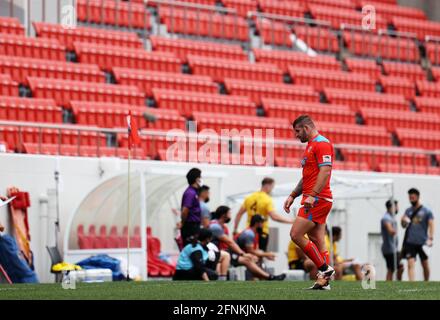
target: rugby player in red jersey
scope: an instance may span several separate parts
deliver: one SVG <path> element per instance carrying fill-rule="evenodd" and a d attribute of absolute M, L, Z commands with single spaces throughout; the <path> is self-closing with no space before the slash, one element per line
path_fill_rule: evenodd
<path fill-rule="evenodd" d="M 329 282 L 335 271 L 329 264 L 329 254 L 325 245 L 325 233 L 326 219 L 332 208 L 332 193 L 330 187 L 330 183 L 332 164 L 334 156 L 333 147 L 329 140 L 319 134 L 311 118 L 306 115 L 301 115 L 292 123 L 295 136 L 303 143 L 308 142 L 301 161 L 302 169 L 302 178 L 284 203 L 284 209 L 286 213 L 290 213 L 290 208 L 295 198 L 302 194 L 302 206 L 299 211 L 291 230 L 290 234 L 291 238 L 315 264 L 319 270 L 316 282 L 310 289 L 323 290 L 330 290 Z M 308 239 L 304 236 L 308 234 Z"/>

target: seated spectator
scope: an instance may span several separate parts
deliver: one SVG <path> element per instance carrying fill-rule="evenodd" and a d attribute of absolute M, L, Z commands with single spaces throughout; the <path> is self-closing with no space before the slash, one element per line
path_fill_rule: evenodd
<path fill-rule="evenodd" d="M 215 271 L 206 267 L 209 256 L 209 250 L 207 246 L 211 241 L 212 237 L 212 232 L 206 229 L 200 229 L 198 236 L 198 241 L 195 236 L 191 239 L 192 242 L 184 247 L 180 254 L 177 262 L 176 271 L 172 280 L 201 280 L 208 281 L 217 279 L 217 275 Z"/>
<path fill-rule="evenodd" d="M 302 270 L 309 274 L 311 280 L 315 280 L 317 275 L 318 270 L 312 260 L 310 260 L 298 246 L 291 240 L 288 247 L 288 262 L 290 270 Z"/>
<path fill-rule="evenodd" d="M 229 252 L 231 256 L 231 265 L 236 267 L 242 265 L 246 267 L 252 275 L 260 279 L 271 280 L 284 280 L 286 275 L 282 274 L 274 276 L 263 270 L 256 262 L 259 258 L 249 253 L 247 253 L 239 247 L 237 243 L 233 241 L 231 237 L 229 237 L 229 228 L 225 225 L 231 221 L 231 211 L 229 207 L 225 206 L 218 207 L 213 216 L 214 220 L 211 221 L 210 226 L 213 236 L 213 241 L 221 250 Z"/>
<path fill-rule="evenodd" d="M 337 226 L 332 227 L 333 247 L 333 254 L 334 268 L 336 272 L 335 276 L 335 280 L 341 280 L 345 272 L 351 269 L 354 273 L 356 278 L 358 281 L 363 279 L 362 270 L 361 272 L 362 264 L 357 261 L 357 260 L 353 258 L 349 259 L 343 259 L 339 254 L 337 244 L 342 238 L 342 229 Z M 330 253 L 330 238 L 327 231 L 327 234 L 325 240 L 327 249 Z"/>
<path fill-rule="evenodd" d="M 249 227 L 243 231 L 236 237 L 236 241 L 240 248 L 247 253 L 253 254 L 254 255 L 261 259 L 266 258 L 273 261 L 275 258 L 275 253 L 271 252 L 266 252 L 260 249 L 259 248 L 259 238 L 263 231 L 263 226 L 265 219 L 261 215 L 255 214 L 257 215 L 252 216 Z"/>

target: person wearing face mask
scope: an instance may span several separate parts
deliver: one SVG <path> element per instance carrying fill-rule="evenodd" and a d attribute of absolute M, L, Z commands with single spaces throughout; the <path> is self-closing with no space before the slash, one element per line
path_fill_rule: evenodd
<path fill-rule="evenodd" d="M 203 185 L 202 185 L 198 191 L 198 195 L 200 203 L 201 211 L 201 224 L 203 228 L 208 228 L 211 218 L 211 213 L 210 209 L 208 205 L 210 194 L 210 190 L 209 186 Z"/>
<path fill-rule="evenodd" d="M 425 246 L 429 247 L 433 247 L 434 227 L 434 218 L 431 211 L 420 203 L 420 191 L 412 187 L 408 192 L 411 207 L 406 210 L 401 220 L 402 227 L 407 229 L 406 230 L 403 243 L 402 257 L 408 260 L 408 277 L 410 281 L 415 281 L 415 266 L 416 256 L 419 255 L 423 269 L 424 276 L 424 280 L 428 282 L 430 275 L 428 257 Z"/>
<path fill-rule="evenodd" d="M 265 220 L 262 216 L 257 214 L 251 218 L 250 226 L 239 234 L 236 238 L 236 241 L 240 248 L 246 252 L 254 255 L 261 259 L 262 258 L 266 258 L 273 261 L 275 258 L 275 254 L 272 252 L 266 252 L 260 249 L 259 248 L 259 237 L 263 231 L 263 224 Z"/>
<path fill-rule="evenodd" d="M 200 203 L 198 195 L 198 191 L 202 184 L 201 174 L 201 170 L 197 168 L 193 168 L 189 170 L 186 176 L 188 184 L 187 188 L 184 192 L 182 197 L 181 208 L 181 235 L 184 247 L 191 242 L 191 238 L 198 234 L 200 230 L 201 222 L 201 210 Z"/>
<path fill-rule="evenodd" d="M 235 218 L 234 225 L 234 234 L 238 234 L 238 226 L 243 215 L 247 212 L 247 225 L 249 228 L 252 217 L 257 214 L 261 215 L 265 220 L 263 224 L 263 231 L 259 238 L 259 248 L 265 252 L 267 249 L 269 238 L 269 217 L 277 222 L 293 224 L 293 219 L 279 215 L 275 210 L 272 199 L 270 195 L 275 185 L 275 180 L 266 176 L 261 183 L 261 189 L 247 196 L 244 201 Z"/>
<path fill-rule="evenodd" d="M 258 258 L 252 254 L 245 252 L 229 235 L 229 230 L 227 225 L 231 220 L 231 209 L 226 206 L 219 206 L 213 214 L 213 219 L 210 224 L 209 229 L 213 233 L 213 238 L 212 242 L 222 251 L 224 251 L 230 254 L 231 258 L 230 262 L 232 266 L 236 267 L 241 265 L 246 267 L 254 277 L 265 280 L 284 280 L 286 276 L 285 274 L 273 275 L 262 269 L 256 262 Z"/>
<path fill-rule="evenodd" d="M 402 279 L 403 268 L 403 264 L 400 263 L 400 252 L 397 251 L 398 242 L 397 231 L 397 223 L 394 216 L 398 214 L 398 202 L 395 200 L 388 200 L 385 205 L 387 210 L 386 212 L 381 220 L 381 233 L 383 242 L 382 245 L 382 251 L 384 258 L 386 262 L 387 270 L 386 280 L 390 282 L 393 278 L 393 275 L 396 270 L 396 265 L 398 266 L 397 277 L 398 281 Z"/>

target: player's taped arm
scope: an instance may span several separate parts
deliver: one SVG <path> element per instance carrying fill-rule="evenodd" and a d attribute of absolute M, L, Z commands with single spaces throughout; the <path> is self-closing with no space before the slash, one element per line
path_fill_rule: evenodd
<path fill-rule="evenodd" d="M 319 168 L 319 172 L 317 177 L 316 182 L 312 190 L 311 194 L 307 195 L 314 197 L 318 195 L 322 190 L 327 183 L 328 180 L 330 176 L 332 167 L 330 166 L 324 165 L 326 166 L 320 166 Z"/>
<path fill-rule="evenodd" d="M 238 229 L 238 226 L 243 215 L 246 211 L 244 205 L 242 205 L 239 210 L 235 218 L 234 222 L 234 226 L 233 233 L 236 233 Z"/>

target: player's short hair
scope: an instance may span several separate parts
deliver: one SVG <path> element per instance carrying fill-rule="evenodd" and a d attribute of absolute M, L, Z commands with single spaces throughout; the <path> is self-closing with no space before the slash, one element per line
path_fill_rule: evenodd
<path fill-rule="evenodd" d="M 391 209 L 392 205 L 392 200 L 390 199 L 391 200 L 387 200 L 385 204 L 385 205 L 387 209 Z M 394 200 L 394 205 L 397 205 L 398 203 L 398 201 L 396 200 Z"/>
<path fill-rule="evenodd" d="M 193 168 L 189 170 L 186 176 L 187 180 L 189 185 L 192 185 L 197 179 L 201 177 L 201 170 L 197 168 Z"/>
<path fill-rule="evenodd" d="M 266 177 L 262 180 L 261 185 L 264 186 L 269 184 L 273 184 L 275 181 L 274 179 L 269 177 Z"/>
<path fill-rule="evenodd" d="M 205 191 L 209 191 L 210 189 L 210 187 L 206 185 L 203 185 L 199 188 L 198 193 L 200 194 Z"/>
<path fill-rule="evenodd" d="M 332 234 L 333 238 L 335 236 L 340 236 L 342 231 L 341 227 L 337 226 L 333 226 L 332 229 Z"/>
<path fill-rule="evenodd" d="M 311 117 L 308 115 L 301 115 L 294 120 L 292 124 L 293 128 L 295 129 L 296 126 L 301 126 L 308 125 L 312 127 L 314 127 L 315 126 L 313 121 Z"/>
<path fill-rule="evenodd" d="M 420 196 L 420 192 L 419 190 L 415 188 L 412 188 L 408 190 L 408 193 L 409 195 L 414 194 L 418 196 Z"/>
<path fill-rule="evenodd" d="M 265 220 L 261 215 L 257 214 L 253 215 L 250 221 L 250 225 L 251 227 L 258 223 L 264 222 Z"/>
<path fill-rule="evenodd" d="M 218 207 L 214 213 L 213 216 L 214 219 L 219 219 L 230 211 L 230 208 L 227 206 L 222 205 Z"/>
<path fill-rule="evenodd" d="M 212 238 L 212 233 L 209 229 L 201 228 L 198 235 L 198 240 L 201 241 L 203 241 Z"/>

